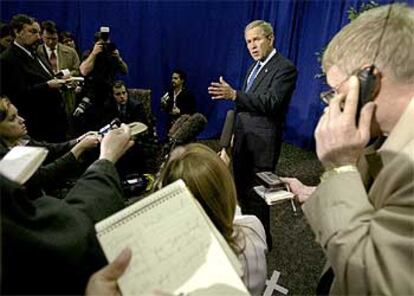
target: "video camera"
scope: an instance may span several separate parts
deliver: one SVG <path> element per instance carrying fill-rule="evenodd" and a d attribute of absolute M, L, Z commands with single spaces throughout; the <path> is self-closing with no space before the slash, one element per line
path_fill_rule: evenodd
<path fill-rule="evenodd" d="M 99 35 L 99 39 L 103 41 L 103 52 L 107 54 L 111 54 L 117 49 L 115 43 L 109 41 L 110 28 L 108 27 L 103 26 L 101 27 L 100 28 Z"/>

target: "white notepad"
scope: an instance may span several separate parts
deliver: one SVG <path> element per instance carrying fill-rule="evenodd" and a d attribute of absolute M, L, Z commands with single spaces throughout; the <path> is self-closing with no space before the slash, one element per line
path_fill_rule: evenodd
<path fill-rule="evenodd" d="M 148 295 L 155 289 L 175 294 L 184 293 L 191 293 L 195 295 L 250 295 L 239 276 L 240 268 L 237 258 L 231 250 L 185 185 L 183 181 L 179 180 L 144 199 L 113 215 L 95 225 L 99 241 L 109 261 L 113 260 L 126 246 L 132 250 L 132 259 L 129 267 L 119 281 L 119 285 L 123 295 Z"/>
<path fill-rule="evenodd" d="M 48 150 L 44 148 L 40 147 L 16 146 L 9 151 L 3 158 L 0 162 L 0 173 L 9 179 L 20 184 L 24 184 L 33 174 L 40 166 L 48 154 Z"/>
<path fill-rule="evenodd" d="M 294 198 L 294 194 L 291 192 L 284 190 L 277 190 L 273 191 L 261 185 L 259 186 L 255 186 L 254 189 L 257 194 L 265 200 L 265 201 L 268 205 L 272 205 L 280 201 L 287 200 L 291 200 Z"/>

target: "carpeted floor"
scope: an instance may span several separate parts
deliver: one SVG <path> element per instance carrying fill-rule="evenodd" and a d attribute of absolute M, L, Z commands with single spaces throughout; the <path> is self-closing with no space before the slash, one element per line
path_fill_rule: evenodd
<path fill-rule="evenodd" d="M 278 283 L 279 284 L 289 290 L 289 295 L 314 295 L 316 286 L 325 261 L 323 251 L 314 240 L 314 236 L 301 210 L 300 205 L 296 204 L 297 212 L 294 213 L 290 202 L 286 201 L 271 207 L 271 229 L 273 241 L 273 249 L 268 255 L 268 276 L 270 277 L 275 269 L 281 273 Z M 322 168 L 314 153 L 302 150 L 292 145 L 287 144 L 283 144 L 281 154 L 277 168 L 276 173 L 281 176 L 288 176 L 297 178 L 307 185 L 314 185 L 318 184 Z M 283 295 L 275 291 L 272 295 Z"/>
<path fill-rule="evenodd" d="M 281 286 L 289 290 L 288 295 L 314 295 L 316 286 L 321 272 L 325 262 L 323 251 L 314 240 L 314 236 L 301 210 L 300 205 L 296 203 L 297 212 L 295 214 L 289 201 L 285 201 L 278 204 L 271 206 L 271 230 L 273 241 L 273 249 L 268 255 L 268 278 L 270 278 L 275 270 L 281 273 L 277 283 Z M 319 181 L 319 177 L 322 172 L 322 168 L 314 152 L 305 151 L 292 145 L 283 143 L 282 149 L 276 173 L 281 176 L 295 177 L 302 181 L 305 185 L 316 185 Z M 220 150 L 216 140 L 202 141 L 216 151 Z M 275 290 L 272 295 L 284 295 Z"/>
<path fill-rule="evenodd" d="M 287 295 L 314 295 L 316 286 L 321 272 L 325 262 L 323 251 L 314 240 L 314 236 L 301 210 L 300 205 L 296 203 L 296 213 L 294 212 L 290 201 L 284 201 L 275 205 L 271 206 L 271 230 L 273 241 L 273 249 L 268 255 L 268 278 L 271 277 L 274 271 L 280 272 L 280 276 L 277 282 L 277 284 L 289 290 Z M 280 176 L 296 177 L 307 185 L 317 185 L 319 182 L 319 177 L 322 172 L 322 168 L 314 152 L 305 151 L 292 145 L 284 143 L 282 146 L 281 155 L 277 166 L 276 173 Z M 216 151 L 219 151 L 218 140 L 199 141 Z M 272 295 L 283 295 L 281 292 L 274 291 Z"/>

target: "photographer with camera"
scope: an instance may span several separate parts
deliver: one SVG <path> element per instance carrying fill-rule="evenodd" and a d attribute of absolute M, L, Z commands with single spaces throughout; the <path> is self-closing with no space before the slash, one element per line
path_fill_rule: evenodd
<path fill-rule="evenodd" d="M 82 97 L 88 97 L 91 101 L 91 111 L 90 117 L 87 121 L 90 126 L 86 127 L 86 130 L 91 129 L 96 129 L 102 121 L 103 110 L 105 102 L 109 100 L 112 91 L 111 87 L 115 79 L 116 74 L 120 73 L 123 74 L 128 74 L 128 66 L 122 58 L 115 44 L 110 41 L 109 32 L 109 27 L 101 27 L 100 31 L 95 34 L 95 43 L 93 49 L 84 61 L 80 64 L 80 71 L 83 76 L 85 76 L 85 83 Z"/>

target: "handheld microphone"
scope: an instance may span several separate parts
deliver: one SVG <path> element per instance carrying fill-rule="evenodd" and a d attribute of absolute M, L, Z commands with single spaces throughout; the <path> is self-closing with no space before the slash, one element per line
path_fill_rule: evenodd
<path fill-rule="evenodd" d="M 91 99 L 87 97 L 83 97 L 81 101 L 78 105 L 76 109 L 74 110 L 73 115 L 75 117 L 79 117 L 84 114 L 87 109 L 92 105 L 92 103 Z"/>
<path fill-rule="evenodd" d="M 231 140 L 233 132 L 235 114 L 234 110 L 228 110 L 225 121 L 222 131 L 219 143 L 220 147 L 224 149 L 229 147 L 230 145 Z"/>
<path fill-rule="evenodd" d="M 207 120 L 204 115 L 203 115 L 199 113 L 192 114 L 187 120 L 183 122 L 183 123 L 180 129 L 179 127 L 174 134 L 172 134 L 171 138 L 178 144 L 182 145 L 190 142 L 194 140 L 197 136 L 204 128 L 207 123 Z"/>
<path fill-rule="evenodd" d="M 186 114 L 182 115 L 177 119 L 169 130 L 168 133 L 168 137 L 171 138 L 173 134 L 175 134 L 177 130 L 181 128 L 184 123 L 184 122 L 188 120 L 190 116 L 189 114 Z"/>
<path fill-rule="evenodd" d="M 164 160 L 160 167 L 160 171 L 168 159 L 170 154 L 174 149 L 176 145 L 181 145 L 189 143 L 194 140 L 197 136 L 204 128 L 207 123 L 205 116 L 199 113 L 196 113 L 190 116 L 182 115 L 176 122 L 170 130 L 169 135 L 170 141 L 164 146 L 163 151 L 163 156 Z"/>
<path fill-rule="evenodd" d="M 167 108 L 168 103 L 169 99 L 169 93 L 167 92 L 161 97 L 160 102 L 160 104 L 161 108 L 165 108 L 163 109 Z"/>

